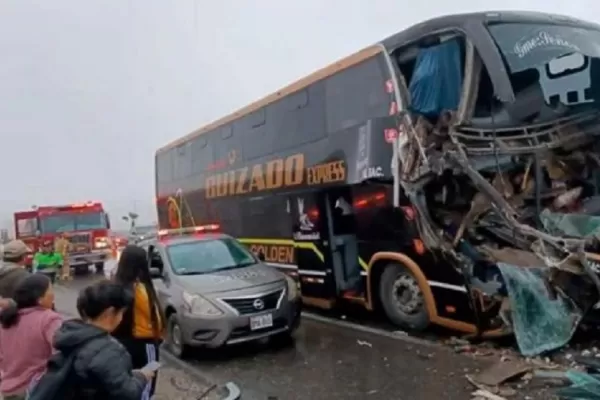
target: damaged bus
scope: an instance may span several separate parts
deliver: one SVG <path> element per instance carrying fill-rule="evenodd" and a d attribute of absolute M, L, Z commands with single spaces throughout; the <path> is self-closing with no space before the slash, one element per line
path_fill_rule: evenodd
<path fill-rule="evenodd" d="M 483 338 L 507 334 L 537 325 L 562 323 L 564 340 L 582 319 L 593 315 L 599 299 L 600 246 L 595 236 L 600 230 L 599 166 L 600 26 L 562 16 L 523 12 L 490 12 L 447 16 L 420 23 L 318 71 L 238 111 L 159 149 L 156 154 L 156 196 L 161 229 L 212 223 L 240 239 L 263 260 L 297 277 L 305 304 L 329 309 L 341 301 L 358 302 L 368 309 L 382 308 L 392 322 L 405 329 L 424 330 L 432 323 Z"/>

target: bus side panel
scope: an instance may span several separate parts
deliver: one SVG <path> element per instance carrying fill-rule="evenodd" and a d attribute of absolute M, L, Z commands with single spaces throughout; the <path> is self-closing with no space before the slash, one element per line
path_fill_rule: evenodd
<path fill-rule="evenodd" d="M 391 185 L 354 186 L 355 209 L 358 227 L 357 232 L 359 243 L 359 252 L 363 266 L 367 264 L 373 255 L 379 252 L 401 252 L 410 257 L 421 269 L 426 278 L 434 296 L 438 315 L 467 323 L 473 323 L 474 315 L 469 297 L 466 292 L 464 278 L 455 268 L 440 257 L 434 256 L 430 251 L 420 255 L 416 250 L 414 240 L 420 238 L 413 221 L 407 220 L 405 213 L 392 207 L 392 190 Z M 378 287 L 374 287 L 372 295 L 375 300 L 379 297 Z"/>

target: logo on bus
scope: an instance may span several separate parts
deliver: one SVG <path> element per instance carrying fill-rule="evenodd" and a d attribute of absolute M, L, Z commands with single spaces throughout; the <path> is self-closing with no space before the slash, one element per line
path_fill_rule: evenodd
<path fill-rule="evenodd" d="M 236 169 L 208 176 L 205 181 L 205 198 L 212 198 L 243 194 L 306 185 L 313 186 L 337 182 L 342 182 L 346 180 L 346 166 L 344 160 L 328 162 L 314 166 L 306 167 L 304 154 L 295 154 L 287 157 L 275 159 L 270 161 Z"/>

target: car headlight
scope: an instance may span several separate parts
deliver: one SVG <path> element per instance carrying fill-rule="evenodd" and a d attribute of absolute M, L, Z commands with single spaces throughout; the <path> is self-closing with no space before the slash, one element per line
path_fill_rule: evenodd
<path fill-rule="evenodd" d="M 190 313 L 195 315 L 204 316 L 216 316 L 221 315 L 224 313 L 206 299 L 201 296 L 183 292 L 183 295 L 182 295 L 184 303 Z"/>
<path fill-rule="evenodd" d="M 293 301 L 296 300 L 299 295 L 298 284 L 295 280 L 286 274 L 285 276 L 287 284 L 287 288 L 288 298 L 289 301 Z"/>

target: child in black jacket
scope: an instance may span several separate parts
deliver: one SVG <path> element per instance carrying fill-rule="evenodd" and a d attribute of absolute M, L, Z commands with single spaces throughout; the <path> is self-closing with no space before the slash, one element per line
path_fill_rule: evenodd
<path fill-rule="evenodd" d="M 132 294 L 120 285 L 106 281 L 92 284 L 81 292 L 77 301 L 77 308 L 83 320 L 67 320 L 55 335 L 55 347 L 59 352 L 51 359 L 47 374 L 54 374 L 60 377 L 60 369 L 66 367 L 70 372 L 62 377 L 61 390 L 53 398 L 70 398 L 86 400 L 139 400 L 146 386 L 153 376 L 151 372 L 140 370 L 134 372 L 130 356 L 123 346 L 110 335 L 121 321 L 124 312 L 133 302 Z M 49 383 L 41 379 L 40 385 Z"/>

